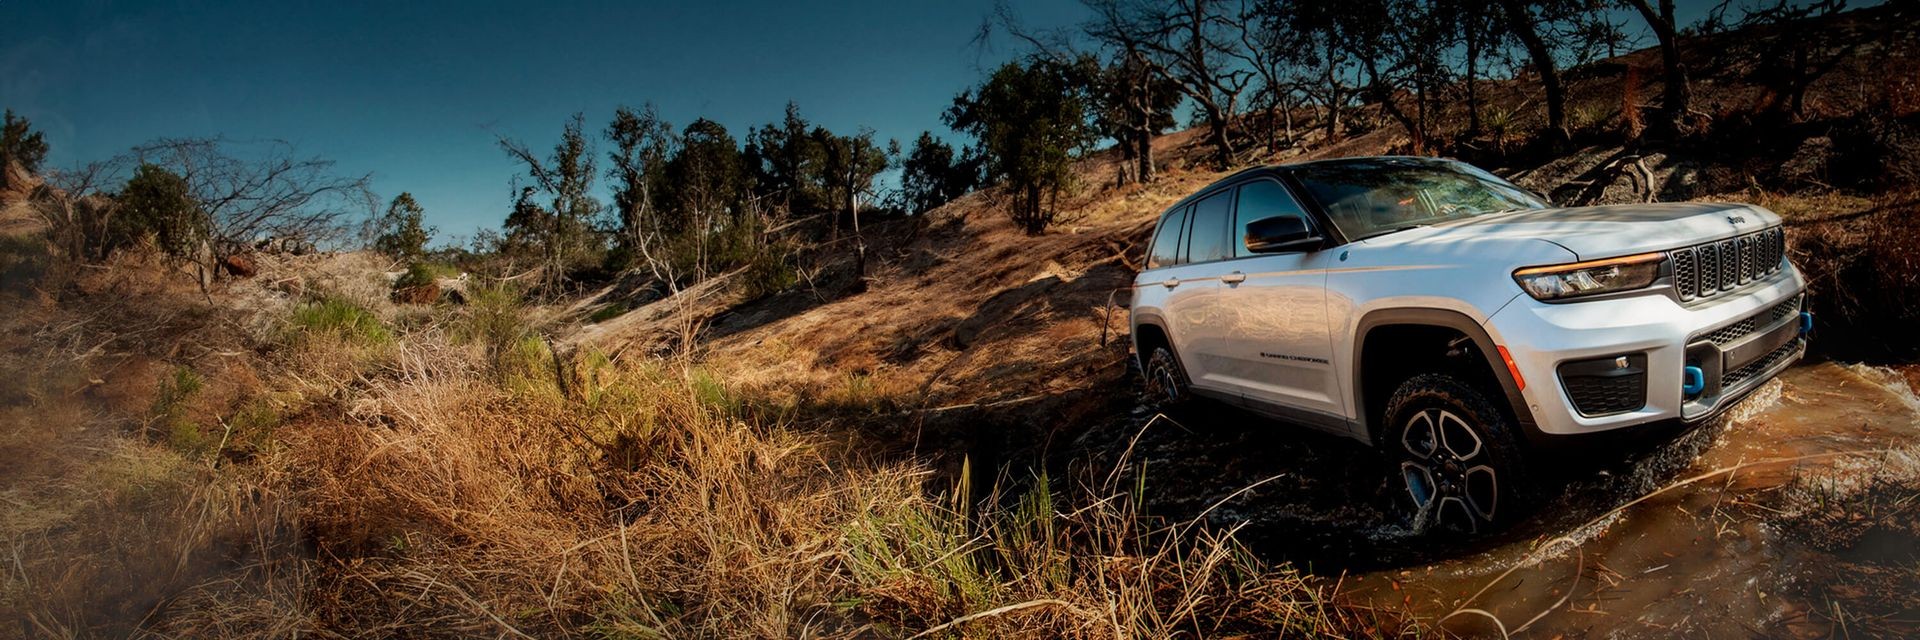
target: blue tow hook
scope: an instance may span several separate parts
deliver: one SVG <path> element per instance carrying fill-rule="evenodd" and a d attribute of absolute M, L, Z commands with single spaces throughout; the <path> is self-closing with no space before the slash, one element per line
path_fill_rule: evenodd
<path fill-rule="evenodd" d="M 1699 366 L 1685 366 L 1683 372 L 1683 383 L 1682 390 L 1685 395 L 1690 396 L 1696 395 L 1702 392 L 1705 386 L 1704 372 Z"/>
<path fill-rule="evenodd" d="M 1812 313 L 1804 311 L 1800 313 L 1800 333 L 1803 335 L 1809 334 L 1813 329 L 1814 323 Z"/>

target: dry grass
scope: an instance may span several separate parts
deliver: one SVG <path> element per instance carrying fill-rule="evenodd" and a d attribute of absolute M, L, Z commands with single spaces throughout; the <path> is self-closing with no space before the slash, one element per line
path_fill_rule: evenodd
<path fill-rule="evenodd" d="M 1089 505 L 1055 506 L 1051 490 L 974 501 L 965 487 L 934 495 L 921 468 L 833 456 L 819 437 L 743 418 L 743 399 L 698 371 L 615 363 L 591 352 L 562 355 L 546 376 L 507 385 L 482 370 L 437 361 L 472 353 L 432 343 L 438 334 L 426 330 L 403 341 L 394 368 L 353 395 L 345 424 L 324 420 L 300 422 L 283 433 L 281 458 L 267 461 L 302 506 L 297 518 L 318 551 L 307 603 L 321 628 L 379 634 L 430 632 L 548 636 L 579 632 L 640 637 L 902 636 L 939 627 L 942 634 L 1137 637 L 1243 629 L 1309 633 L 1406 623 L 1336 606 L 1326 585 L 1255 561 L 1224 535 L 1154 527 L 1132 510 L 1136 500 L 1111 486 Z"/>
<path fill-rule="evenodd" d="M 883 420 L 911 390 L 882 372 L 841 375 L 828 391 L 784 407 L 748 386 L 683 362 L 625 359 L 549 341 L 510 291 L 482 292 L 470 306 L 413 313 L 323 287 L 275 288 L 264 280 L 227 293 L 268 318 L 152 310 L 176 321 L 181 346 L 133 361 L 52 356 L 95 339 L 28 340 L 4 362 L 8 379 L 40 381 L 6 391 L 0 452 L 38 462 L 4 469 L 6 581 L 0 584 L 0 610 L 28 635 L 214 637 L 354 636 L 859 637 L 1130 637 L 1262 632 L 1296 635 L 1382 635 L 1419 630 L 1399 614 L 1343 606 L 1329 583 L 1253 559 L 1227 533 L 1155 521 L 1138 512 L 1138 488 L 1102 478 L 1030 483 L 1039 489 L 979 491 L 938 478 L 917 462 L 873 460 L 816 429 L 795 429 L 783 415 L 834 410 Z M 20 322 L 59 327 L 72 313 L 52 309 Z M 232 339 L 259 340 L 249 346 L 191 347 Z"/>

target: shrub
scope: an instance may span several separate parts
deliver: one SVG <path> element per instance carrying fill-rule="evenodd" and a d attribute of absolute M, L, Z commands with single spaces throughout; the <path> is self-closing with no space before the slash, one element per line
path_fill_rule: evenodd
<path fill-rule="evenodd" d="M 423 224 L 423 209 L 409 192 L 403 192 L 394 198 L 385 214 L 373 221 L 374 231 L 378 234 L 373 243 L 375 250 L 388 255 L 401 258 L 417 258 L 425 253 L 425 246 L 436 230 Z"/>
<path fill-rule="evenodd" d="M 32 294 L 36 286 L 41 284 L 49 273 L 52 259 L 45 241 L 39 235 L 0 235 L 0 291 L 24 297 Z"/>
<path fill-rule="evenodd" d="M 162 375 L 158 391 L 149 413 L 150 424 L 157 424 L 166 436 L 168 443 L 184 453 L 200 453 L 205 447 L 203 435 L 198 424 L 188 418 L 186 405 L 204 389 L 204 381 L 191 367 L 179 366 Z"/>
<path fill-rule="evenodd" d="M 293 326 L 308 336 L 324 335 L 339 338 L 359 346 L 384 346 L 393 342 L 393 336 L 386 326 L 371 312 L 353 303 L 337 297 L 328 297 L 316 303 L 305 305 L 296 309 L 292 319 Z"/>
<path fill-rule="evenodd" d="M 458 275 L 458 270 L 451 266 L 432 262 L 417 261 L 409 264 L 407 270 L 395 281 L 394 286 L 396 290 L 437 283 L 438 279 Z"/>
<path fill-rule="evenodd" d="M 798 273 L 793 264 L 791 250 L 785 243 L 770 243 L 748 259 L 745 270 L 742 275 L 744 289 L 748 299 L 756 299 L 774 294 L 794 286 L 798 281 Z"/>
<path fill-rule="evenodd" d="M 411 304 L 431 304 L 439 301 L 441 294 L 439 278 L 456 273 L 450 266 L 415 261 L 393 284 L 390 297 L 395 302 Z"/>
<path fill-rule="evenodd" d="M 182 259 L 190 257 L 209 238 L 210 226 L 208 219 L 184 178 L 162 167 L 151 164 L 141 164 L 117 196 L 121 210 L 114 220 L 115 229 L 110 240 L 108 250 L 136 242 L 147 236 L 153 237 L 162 251 L 175 258 Z"/>

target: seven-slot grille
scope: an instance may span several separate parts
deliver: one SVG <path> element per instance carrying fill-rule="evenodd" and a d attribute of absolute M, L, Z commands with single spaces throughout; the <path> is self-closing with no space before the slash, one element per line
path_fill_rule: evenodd
<path fill-rule="evenodd" d="M 1673 267 L 1675 288 L 1683 302 L 1712 296 L 1766 276 L 1779 269 L 1785 256 L 1784 230 L 1777 226 L 1730 239 L 1677 249 L 1669 252 Z"/>

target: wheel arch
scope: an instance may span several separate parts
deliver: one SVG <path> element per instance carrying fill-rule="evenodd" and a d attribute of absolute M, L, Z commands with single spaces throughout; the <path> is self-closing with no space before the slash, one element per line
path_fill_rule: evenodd
<path fill-rule="evenodd" d="M 1458 311 L 1435 308 L 1388 308 L 1367 312 L 1356 325 L 1352 357 L 1351 387 L 1354 394 L 1356 420 L 1367 441 L 1379 446 L 1386 430 L 1381 428 L 1380 414 L 1394 387 L 1410 371 L 1417 372 L 1432 361 L 1419 358 L 1390 360 L 1384 357 L 1388 347 L 1402 345 L 1407 340 L 1453 340 L 1463 336 L 1473 345 L 1471 371 L 1475 378 L 1497 387 L 1504 406 L 1522 434 L 1532 435 L 1537 429 L 1520 386 L 1499 355 L 1498 346 L 1484 328 L 1469 316 Z M 1369 346 L 1381 349 L 1370 353 Z"/>
<path fill-rule="evenodd" d="M 1170 334 L 1156 317 L 1135 318 L 1131 339 L 1133 343 L 1134 355 L 1137 364 L 1144 370 L 1145 360 L 1148 348 L 1155 345 L 1164 346 L 1172 351 L 1173 347 Z"/>

